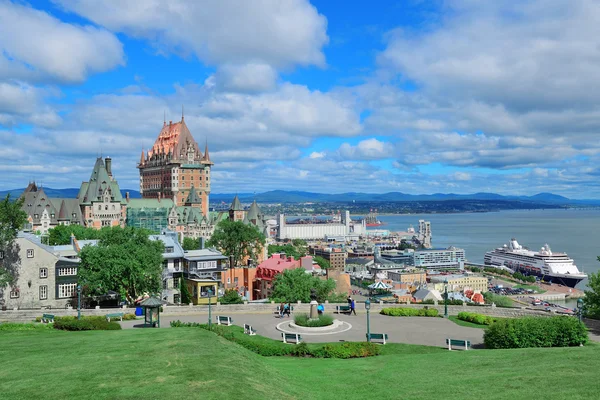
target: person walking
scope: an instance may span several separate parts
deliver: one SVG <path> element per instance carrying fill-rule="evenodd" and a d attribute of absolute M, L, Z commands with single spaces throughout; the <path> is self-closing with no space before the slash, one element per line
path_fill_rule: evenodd
<path fill-rule="evenodd" d="M 290 309 L 291 307 L 289 303 L 285 304 L 284 305 L 284 310 L 283 315 L 287 314 L 288 318 L 290 315 Z"/>
<path fill-rule="evenodd" d="M 279 314 L 280 318 L 283 318 L 284 316 L 284 303 L 282 302 L 279 307 Z"/>
<path fill-rule="evenodd" d="M 350 314 L 351 316 L 353 312 L 354 315 L 357 315 L 355 311 L 355 300 L 353 299 L 351 299 L 351 305 Z"/>

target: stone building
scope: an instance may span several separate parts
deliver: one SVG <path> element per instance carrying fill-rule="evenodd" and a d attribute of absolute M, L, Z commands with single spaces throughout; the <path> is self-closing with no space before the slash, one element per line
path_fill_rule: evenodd
<path fill-rule="evenodd" d="M 173 200 L 176 206 L 184 206 L 190 195 L 198 197 L 199 201 L 196 205 L 204 216 L 208 218 L 209 206 L 209 197 L 211 185 L 210 172 L 213 164 L 210 159 L 207 143 L 203 154 L 185 123 L 183 115 L 181 121 L 174 123 L 165 121 L 161 131 L 152 148 L 146 152 L 142 151 L 140 161 L 137 167 L 140 173 L 140 193 L 144 199 L 168 198 Z"/>

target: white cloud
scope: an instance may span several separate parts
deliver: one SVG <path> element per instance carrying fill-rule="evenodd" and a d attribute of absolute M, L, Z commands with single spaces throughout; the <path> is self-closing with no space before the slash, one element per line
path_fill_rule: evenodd
<path fill-rule="evenodd" d="M 320 159 L 325 157 L 326 155 L 326 153 L 324 152 L 312 152 L 309 156 L 309 158 L 314 159 Z"/>
<path fill-rule="evenodd" d="M 28 122 L 39 126 L 46 127 L 56 126 L 60 123 L 61 119 L 56 112 L 44 104 L 44 97 L 52 95 L 52 91 L 49 91 L 34 87 L 23 82 L 0 82 L 0 124 L 7 126 L 16 125 L 20 122 Z"/>
<path fill-rule="evenodd" d="M 277 73 L 270 65 L 251 63 L 252 64 L 236 65 L 226 64 L 219 67 L 215 76 L 216 82 L 224 91 L 247 92 L 253 93 L 273 90 L 276 87 Z"/>
<path fill-rule="evenodd" d="M 254 63 L 266 63 L 278 68 L 296 65 L 324 65 L 325 61 L 321 48 L 328 42 L 326 18 L 318 13 L 315 7 L 305 0 L 261 0 L 247 1 L 225 0 L 209 2 L 177 0 L 109 0 L 103 1 L 55 0 L 63 7 L 113 31 L 123 32 L 132 36 L 149 40 L 160 52 L 184 55 L 192 53 L 202 60 L 212 64 L 231 63 L 235 64 Z"/>
<path fill-rule="evenodd" d="M 348 143 L 343 143 L 339 148 L 337 152 L 342 159 L 357 160 L 373 160 L 391 158 L 394 154 L 394 146 L 393 144 L 380 141 L 375 138 L 362 140 L 355 146 L 353 146 Z"/>
<path fill-rule="evenodd" d="M 79 26 L 65 23 L 42 11 L 3 1 L 0 5 L 0 78 L 36 80 L 49 78 L 64 82 L 82 82 L 92 73 L 107 71 L 124 63 L 124 55 L 122 45 L 116 37 L 108 31 L 90 26 Z"/>

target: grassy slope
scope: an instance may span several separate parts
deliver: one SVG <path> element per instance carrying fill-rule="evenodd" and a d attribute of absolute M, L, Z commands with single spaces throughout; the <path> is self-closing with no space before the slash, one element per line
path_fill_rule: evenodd
<path fill-rule="evenodd" d="M 458 325 L 473 328 L 484 329 L 488 326 L 486 325 L 481 325 L 466 321 L 461 320 L 456 316 L 449 316 L 448 319 L 452 321 Z"/>
<path fill-rule="evenodd" d="M 433 398 L 456 399 L 474 398 L 497 399 L 536 398 L 569 400 L 595 398 L 600 390 L 597 373 L 600 368 L 600 345 L 581 348 L 551 349 L 450 351 L 425 346 L 385 345 L 382 356 L 365 359 L 341 360 L 324 359 L 264 358 L 201 329 L 136 329 L 110 332 L 0 332 L 0 392 L 7 398 L 48 398 L 149 398 L 180 398 L 227 399 L 231 398 L 364 399 L 429 399 Z"/>

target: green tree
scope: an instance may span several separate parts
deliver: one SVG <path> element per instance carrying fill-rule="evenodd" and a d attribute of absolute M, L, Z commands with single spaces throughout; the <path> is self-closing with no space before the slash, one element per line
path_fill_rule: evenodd
<path fill-rule="evenodd" d="M 192 299 L 189 291 L 184 279 L 181 277 L 179 282 L 180 294 L 181 295 L 180 300 L 182 304 L 186 304 L 186 305 L 192 302 Z"/>
<path fill-rule="evenodd" d="M 290 244 L 283 245 L 268 245 L 268 255 L 283 253 L 288 257 L 293 257 L 296 259 L 298 259 L 306 254 L 300 252 L 297 248 Z"/>
<path fill-rule="evenodd" d="M 589 280 L 587 284 L 589 290 L 585 290 L 584 305 L 584 309 L 586 316 L 593 318 L 600 319 L 600 272 L 589 274 Z M 598 257 L 598 261 L 600 261 L 600 257 Z"/>
<path fill-rule="evenodd" d="M 185 237 L 183 241 L 183 242 L 182 246 L 184 250 L 195 250 L 199 249 L 199 243 L 200 239 L 196 239 L 187 237 Z"/>
<path fill-rule="evenodd" d="M 111 227 L 104 227 L 100 230 L 92 228 L 84 227 L 80 225 L 59 225 L 49 230 L 48 244 L 52 246 L 57 245 L 65 245 L 70 243 L 72 234 L 77 240 L 91 240 L 100 239 L 107 232 L 111 230 Z"/>
<path fill-rule="evenodd" d="M 247 258 L 256 260 L 265 243 L 265 236 L 259 232 L 257 228 L 251 225 L 247 225 L 240 221 L 223 220 L 217 225 L 211 239 L 207 242 L 208 246 L 217 248 L 232 261 L 232 268 L 239 266 Z"/>
<path fill-rule="evenodd" d="M 243 298 L 239 295 L 238 291 L 234 289 L 229 289 L 231 290 L 226 290 L 225 294 L 219 300 L 221 304 L 242 304 L 243 302 Z"/>
<path fill-rule="evenodd" d="M 150 293 L 156 293 L 160 291 L 164 245 L 161 241 L 153 241 L 149 239 L 149 231 L 143 229 L 115 227 L 111 229 L 104 230 L 97 246 L 84 246 L 80 254 L 81 261 L 78 272 L 78 278 L 83 287 L 86 294 L 96 295 L 103 294 L 111 290 L 119 293 L 130 302 L 134 301 L 137 297 L 145 292 Z"/>
<path fill-rule="evenodd" d="M 335 289 L 335 282 L 331 279 L 323 280 L 313 276 L 300 267 L 295 269 L 285 270 L 281 273 L 276 275 L 273 282 L 273 291 L 270 299 L 276 302 L 294 302 L 301 301 L 307 303 L 311 301 L 310 296 L 312 287 L 316 290 L 317 302 L 324 302 Z"/>
<path fill-rule="evenodd" d="M 14 268 L 18 265 L 16 258 L 19 250 L 15 242 L 18 232 L 27 221 L 27 215 L 22 209 L 23 199 L 19 199 L 15 201 L 10 201 L 10 194 L 8 194 L 0 203 L 0 250 L 4 252 L 4 258 L 0 262 L 0 289 L 13 282 L 15 274 Z M 9 261 L 14 259 L 15 263 Z"/>
<path fill-rule="evenodd" d="M 315 256 L 313 259 L 323 270 L 331 268 L 330 267 L 330 262 L 324 258 L 320 256 Z"/>

